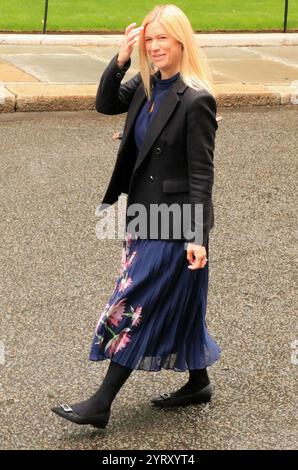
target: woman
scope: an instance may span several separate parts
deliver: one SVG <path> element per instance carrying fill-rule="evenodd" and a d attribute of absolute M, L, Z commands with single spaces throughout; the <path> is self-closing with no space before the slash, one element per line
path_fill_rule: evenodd
<path fill-rule="evenodd" d="M 168 407 L 207 402 L 211 399 L 212 392 L 207 370 L 219 357 L 220 349 L 208 333 L 205 319 L 208 287 L 208 266 L 207 262 L 209 233 L 214 223 L 212 199 L 214 142 L 217 127 L 216 114 L 216 103 L 211 86 L 201 62 L 190 22 L 182 11 L 174 5 L 156 6 L 145 18 L 141 27 L 135 28 L 135 22 L 126 27 L 124 40 L 119 53 L 113 58 L 101 77 L 96 99 L 97 112 L 111 115 L 128 112 L 113 174 L 102 202 L 102 207 L 116 202 L 121 193 L 127 193 L 126 236 L 123 244 L 121 269 L 112 294 L 99 319 L 91 347 L 90 359 L 96 361 L 110 359 L 108 371 L 99 389 L 87 400 L 71 405 L 61 405 L 52 409 L 58 415 L 78 424 L 90 424 L 103 429 L 109 421 L 112 401 L 133 370 L 159 371 L 163 368 L 178 371 L 189 371 L 189 380 L 182 388 L 169 394 L 163 394 L 151 401 L 155 406 Z M 135 230 L 136 225 L 132 208 L 137 205 L 150 210 L 154 205 L 163 204 L 168 207 L 174 203 L 179 210 L 187 206 L 192 212 L 174 212 L 173 218 L 169 217 L 166 232 L 154 226 L 152 214 L 145 211 L 145 218 L 138 220 L 139 231 Z M 121 82 L 131 63 L 130 56 L 138 40 L 139 47 L 140 72 L 127 82 Z M 197 220 L 193 210 L 195 205 L 201 206 L 203 218 Z"/>

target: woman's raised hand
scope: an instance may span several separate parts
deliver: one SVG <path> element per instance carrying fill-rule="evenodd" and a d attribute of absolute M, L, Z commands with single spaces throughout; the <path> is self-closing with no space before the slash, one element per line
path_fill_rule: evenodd
<path fill-rule="evenodd" d="M 129 59 L 132 53 L 134 47 L 138 40 L 138 38 L 140 34 L 144 27 L 143 26 L 137 27 L 139 28 L 134 28 L 135 22 L 126 27 L 125 34 L 118 56 L 117 62 L 120 67 L 124 65 Z"/>

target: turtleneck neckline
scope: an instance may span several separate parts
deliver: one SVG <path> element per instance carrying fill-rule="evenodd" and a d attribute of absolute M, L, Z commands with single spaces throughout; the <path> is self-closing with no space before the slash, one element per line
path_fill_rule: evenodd
<path fill-rule="evenodd" d="M 176 80 L 180 76 L 180 72 L 177 72 L 176 74 L 166 79 L 158 78 L 157 76 L 156 82 L 156 86 L 159 88 L 167 87 L 168 85 L 169 84 Z"/>

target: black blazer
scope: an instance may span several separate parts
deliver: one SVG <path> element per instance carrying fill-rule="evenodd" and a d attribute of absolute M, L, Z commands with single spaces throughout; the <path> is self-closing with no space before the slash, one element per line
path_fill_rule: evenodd
<path fill-rule="evenodd" d="M 114 169 L 107 189 L 101 204 L 114 204 L 122 192 L 128 194 L 127 207 L 134 203 L 142 203 L 146 208 L 151 204 L 187 204 L 192 206 L 191 227 L 194 231 L 194 204 L 203 204 L 203 237 L 199 244 L 206 246 L 209 233 L 214 224 L 214 215 L 212 197 L 212 189 L 214 177 L 214 168 L 213 161 L 216 131 L 218 127 L 216 117 L 217 107 L 215 98 L 206 90 L 196 90 L 186 85 L 180 76 L 172 85 L 152 120 L 147 134 L 138 153 L 133 135 L 134 123 L 141 108 L 147 100 L 140 72 L 124 83 L 120 84 L 131 63 L 130 58 L 122 69 L 117 66 L 117 53 L 102 74 L 96 95 L 96 110 L 101 113 L 111 115 L 127 113 L 122 139 L 120 144 Z M 150 236 L 150 218 L 149 216 L 147 235 L 139 238 L 173 239 L 174 227 L 184 224 L 183 218 L 171 222 L 169 235 Z M 197 242 L 198 238 L 183 235 L 178 239 Z M 161 75 L 159 71 L 151 77 L 151 87 Z M 126 225 L 132 217 L 126 216 Z"/>

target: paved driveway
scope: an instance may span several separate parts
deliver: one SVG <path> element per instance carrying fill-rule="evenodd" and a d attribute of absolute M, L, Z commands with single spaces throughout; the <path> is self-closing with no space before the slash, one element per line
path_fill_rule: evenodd
<path fill-rule="evenodd" d="M 295 234 L 295 184 L 297 180 L 297 112 L 294 107 L 220 110 L 222 116 L 217 135 L 214 199 L 216 224 L 211 233 L 210 248 L 210 287 L 207 319 L 210 331 L 222 348 L 222 357 L 209 371 L 216 388 L 212 404 L 167 411 L 151 408 L 150 398 L 161 392 L 168 392 L 180 386 L 188 374 L 168 371 L 158 373 L 134 372 L 114 402 L 111 420 L 105 432 L 101 433 L 90 427 L 77 427 L 58 418 L 50 412 L 49 408 L 59 400 L 71 402 L 81 400 L 93 392 L 104 376 L 108 363 L 91 363 L 88 359 L 89 348 L 97 319 L 111 293 L 120 265 L 121 241 L 99 241 L 95 235 L 96 218 L 95 211 L 110 177 L 119 142 L 111 139 L 112 133 L 122 128 L 125 117 L 102 116 L 94 112 L 71 113 L 9 114 L 0 116 L 1 217 L 0 224 L 1 300 L 1 347 L 0 380 L 1 426 L 0 449 L 295 449 L 297 442 L 296 366 L 291 359 L 291 343 L 298 338 L 295 310 L 295 261 L 297 254 Z"/>

